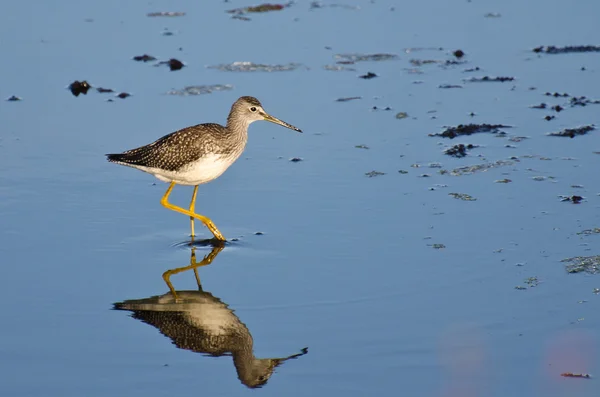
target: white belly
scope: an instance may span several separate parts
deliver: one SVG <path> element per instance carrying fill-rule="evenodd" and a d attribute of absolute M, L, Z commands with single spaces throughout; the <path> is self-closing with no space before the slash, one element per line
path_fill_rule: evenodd
<path fill-rule="evenodd" d="M 235 158 L 227 157 L 216 155 L 209 155 L 203 157 L 195 162 L 177 171 L 168 171 L 160 169 L 148 167 L 136 167 L 143 171 L 147 172 L 153 175 L 161 181 L 169 182 L 173 181 L 182 185 L 197 185 L 209 182 L 220 176 L 235 160 Z"/>

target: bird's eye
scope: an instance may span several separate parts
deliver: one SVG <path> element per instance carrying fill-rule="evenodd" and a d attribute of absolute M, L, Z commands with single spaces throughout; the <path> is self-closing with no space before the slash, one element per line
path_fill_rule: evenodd
<path fill-rule="evenodd" d="M 256 112 L 257 108 L 256 107 L 252 107 L 249 109 L 253 112 Z"/>

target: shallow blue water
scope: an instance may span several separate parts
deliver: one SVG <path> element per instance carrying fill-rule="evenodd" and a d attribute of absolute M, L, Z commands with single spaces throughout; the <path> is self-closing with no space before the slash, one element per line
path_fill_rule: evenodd
<path fill-rule="evenodd" d="M 598 105 L 570 108 L 568 99 L 543 96 L 548 91 L 598 99 L 598 54 L 537 55 L 530 51 L 535 46 L 597 44 L 596 18 L 600 8 L 595 2 L 462 2 L 431 1 L 417 3 L 369 2 L 342 3 L 359 9 L 325 6 L 317 9 L 302 1 L 283 11 L 248 15 L 252 21 L 234 20 L 224 11 L 251 3 L 155 2 L 151 4 L 112 2 L 9 3 L 0 11 L 1 97 L 20 96 L 21 102 L 0 102 L 0 250 L 4 282 L 0 302 L 3 319 L 0 333 L 0 394 L 4 396 L 227 395 L 244 393 L 230 357 L 211 358 L 176 347 L 156 329 L 111 309 L 114 302 L 166 294 L 162 272 L 189 264 L 188 219 L 163 209 L 158 202 L 167 187 L 147 174 L 106 163 L 103 154 L 140 146 L 179 128 L 207 121 L 224 122 L 231 103 L 242 94 L 259 97 L 268 112 L 305 130 L 303 135 L 266 123 L 253 123 L 246 153 L 221 178 L 200 188 L 196 210 L 211 217 L 228 238 L 240 238 L 199 271 L 204 289 L 227 303 L 252 334 L 257 357 L 283 357 L 309 347 L 309 354 L 281 365 L 260 393 L 268 395 L 314 395 L 521 396 L 596 396 L 595 380 L 561 378 L 563 372 L 599 374 L 598 275 L 565 273 L 562 258 L 598 255 L 598 236 L 576 234 L 600 225 L 597 174 L 600 148 L 597 131 L 574 139 L 547 137 L 545 133 L 598 122 Z M 449 126 L 470 122 L 512 125 L 506 136 L 526 136 L 520 143 L 486 133 L 451 140 L 427 136 Z M 290 72 L 226 73 L 206 66 L 237 61 L 271 64 L 301 63 L 305 66 Z M 392 53 L 398 60 L 349 64 L 355 71 L 334 72 L 323 69 L 343 53 Z M 514 164 L 464 176 L 441 175 L 429 163 L 440 163 L 444 169 L 511 159 Z M 75 79 L 133 94 L 125 100 L 94 92 L 75 97 L 65 88 Z M 168 90 L 203 84 L 232 84 L 234 90 L 184 98 L 165 94 Z M 164 60 L 175 57 L 187 64 L 180 72 L 132 61 L 131 57 L 147 53 Z M 443 155 L 443 149 L 460 142 L 481 145 L 461 160 Z M 465 64 L 446 66 L 431 63 L 415 68 L 410 59 L 451 61 L 455 49 L 466 51 Z M 191 271 L 171 278 L 177 290 L 193 290 L 197 284 Z M 467 83 L 462 80 L 486 75 L 516 77 L 508 83 Z M 176 187 L 171 200 L 186 206 L 192 188 Z M 185 11 L 183 18 L 147 17 L 153 11 Z M 559 113 L 528 108 L 541 102 L 566 107 Z M 560 201 L 559 195 L 584 195 L 580 205 Z M 447 195 L 452 192 L 471 194 L 477 201 L 460 201 Z M 523 279 L 535 276 L 541 283 L 529 288 Z M 366 81 L 357 77 L 369 71 L 380 76 Z M 334 100 L 353 95 L 363 99 L 341 103 Z M 460 84 L 462 89 L 439 89 L 440 84 Z M 368 179 L 365 173 L 375 170 L 386 174 Z M 403 110 L 410 116 L 399 121 L 394 115 Z M 199 258 L 208 253 L 206 246 L 197 248 Z M 511 184 L 493 183 L 507 177 Z M 161 35 L 166 27 L 174 36 Z"/>

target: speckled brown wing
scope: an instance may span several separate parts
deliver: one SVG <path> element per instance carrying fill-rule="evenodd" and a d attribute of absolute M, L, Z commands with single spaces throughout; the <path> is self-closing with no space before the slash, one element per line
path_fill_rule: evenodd
<path fill-rule="evenodd" d="M 190 323 L 186 317 L 186 312 L 172 312 L 156 311 L 134 310 L 131 315 L 132 317 L 157 328 L 162 334 L 170 339 L 174 345 L 181 349 L 217 356 L 225 355 L 231 352 L 236 346 L 236 338 L 232 335 L 212 335 L 205 330 Z"/>
<path fill-rule="evenodd" d="M 227 132 L 225 128 L 217 124 L 208 123 L 193 126 L 182 129 L 162 137 L 153 143 L 117 154 L 107 154 L 108 161 L 135 166 L 157 168 L 168 171 L 178 171 L 184 166 L 197 160 L 207 154 L 219 154 L 224 151 L 217 142 L 219 142 L 219 136 Z"/>

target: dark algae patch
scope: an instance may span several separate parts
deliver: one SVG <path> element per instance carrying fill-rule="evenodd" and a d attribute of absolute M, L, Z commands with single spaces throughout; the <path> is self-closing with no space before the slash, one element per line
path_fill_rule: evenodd
<path fill-rule="evenodd" d="M 441 133 L 429 134 L 429 136 L 438 136 L 452 139 L 458 137 L 456 136 L 471 135 L 477 133 L 504 133 L 499 129 L 504 128 L 511 128 L 511 126 L 504 125 L 500 124 L 461 124 L 455 127 L 450 127 L 445 130 Z"/>
<path fill-rule="evenodd" d="M 600 273 L 600 255 L 596 255 L 594 256 L 582 257 L 580 256 L 569 258 L 564 259 L 560 262 L 566 263 L 565 268 L 568 273 L 584 273 L 595 274 Z"/>
<path fill-rule="evenodd" d="M 366 173 L 365 174 L 366 176 L 370 178 L 379 176 L 386 175 L 384 174 L 386 173 L 374 170 Z"/>
<path fill-rule="evenodd" d="M 184 16 L 187 14 L 184 12 L 151 12 L 146 15 L 149 17 L 177 17 Z"/>
<path fill-rule="evenodd" d="M 467 194 L 463 193 L 448 193 L 448 195 L 456 199 L 459 199 L 465 201 L 476 201 L 477 199 Z"/>
<path fill-rule="evenodd" d="M 449 148 L 444 151 L 444 154 L 455 157 L 459 158 L 464 157 L 467 155 L 467 150 L 470 150 L 476 147 L 478 147 L 472 144 L 458 144 Z"/>
<path fill-rule="evenodd" d="M 379 76 L 376 74 L 372 72 L 368 72 L 368 73 L 364 75 L 360 75 L 359 78 L 366 79 L 371 79 Z"/>
<path fill-rule="evenodd" d="M 549 136 L 562 137 L 567 137 L 574 138 L 575 136 L 584 135 L 591 131 L 595 130 L 595 126 L 593 125 L 588 125 L 586 126 L 578 127 L 576 128 L 566 129 L 556 132 L 546 134 Z"/>
<path fill-rule="evenodd" d="M 225 11 L 231 14 L 240 15 L 248 13 L 262 13 L 274 11 L 280 11 L 287 7 L 291 5 L 291 3 L 285 4 L 277 4 L 265 3 L 260 5 L 238 8 Z"/>
<path fill-rule="evenodd" d="M 584 197 L 576 195 L 572 195 L 574 196 L 558 196 L 560 197 L 562 202 L 570 202 L 574 204 L 578 204 L 582 202 L 584 198 Z"/>
<path fill-rule="evenodd" d="M 592 377 L 588 374 L 584 373 L 575 373 L 567 372 L 565 373 L 561 373 L 561 376 L 563 377 L 578 378 L 582 378 L 589 379 Z"/>
<path fill-rule="evenodd" d="M 532 51 L 536 53 L 556 54 L 579 53 L 600 52 L 600 46 L 590 45 L 580 45 L 578 46 L 567 46 L 563 47 L 551 46 L 542 46 L 534 48 Z"/>
<path fill-rule="evenodd" d="M 485 76 L 481 77 L 473 77 L 469 79 L 466 79 L 465 82 L 508 82 L 513 81 L 516 79 L 514 77 L 502 76 L 494 77 L 488 76 Z"/>
<path fill-rule="evenodd" d="M 133 60 L 140 62 L 148 62 L 156 60 L 156 58 L 150 55 L 146 54 L 139 56 L 135 56 L 134 55 Z"/>
<path fill-rule="evenodd" d="M 76 97 L 82 94 L 86 95 L 88 91 L 91 87 L 87 81 L 77 81 L 78 80 L 75 81 L 69 85 L 69 89 L 72 93 Z"/>

